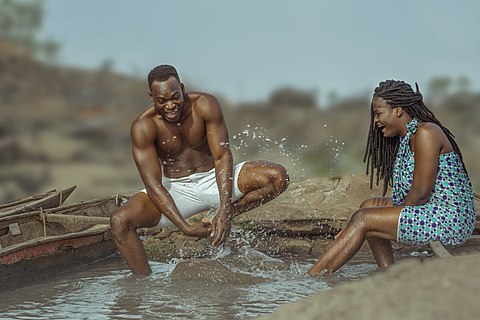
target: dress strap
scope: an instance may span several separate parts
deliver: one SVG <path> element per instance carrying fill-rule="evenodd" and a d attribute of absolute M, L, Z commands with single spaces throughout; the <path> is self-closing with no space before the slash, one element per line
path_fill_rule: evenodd
<path fill-rule="evenodd" d="M 400 148 L 399 152 L 403 155 L 407 154 L 408 150 L 410 150 L 409 143 L 410 138 L 412 134 L 416 133 L 418 124 L 419 122 L 418 118 L 413 118 L 412 120 L 407 123 L 406 122 L 407 133 L 404 137 L 400 137 Z"/>
<path fill-rule="evenodd" d="M 406 124 L 407 132 L 407 136 L 410 137 L 411 135 L 416 133 L 418 124 L 419 122 L 418 118 L 413 118 L 412 120 L 407 123 Z"/>

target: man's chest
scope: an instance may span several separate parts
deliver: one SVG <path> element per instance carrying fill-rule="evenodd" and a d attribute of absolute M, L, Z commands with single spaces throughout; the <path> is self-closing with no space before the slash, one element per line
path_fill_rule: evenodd
<path fill-rule="evenodd" d="M 159 128 L 156 145 L 158 151 L 163 154 L 176 155 L 180 154 L 186 150 L 197 149 L 201 149 L 207 144 L 206 136 L 206 132 L 204 123 L 186 123 L 178 125 L 175 124 Z"/>

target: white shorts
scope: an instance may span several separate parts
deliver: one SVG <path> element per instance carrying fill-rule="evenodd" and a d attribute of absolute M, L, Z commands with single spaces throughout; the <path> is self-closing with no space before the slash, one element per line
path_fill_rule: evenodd
<path fill-rule="evenodd" d="M 161 182 L 172 197 L 181 215 L 186 219 L 200 212 L 208 210 L 213 211 L 219 207 L 220 201 L 219 193 L 215 173 L 215 167 L 207 172 L 202 172 L 179 178 L 173 178 L 163 177 Z M 232 194 L 232 202 L 236 201 L 244 195 L 239 189 L 238 184 L 238 176 L 245 162 L 234 165 L 233 174 L 234 180 Z M 174 225 L 164 214 L 162 214 L 158 227 L 164 227 Z M 140 192 L 147 193 L 146 189 L 142 189 Z"/>

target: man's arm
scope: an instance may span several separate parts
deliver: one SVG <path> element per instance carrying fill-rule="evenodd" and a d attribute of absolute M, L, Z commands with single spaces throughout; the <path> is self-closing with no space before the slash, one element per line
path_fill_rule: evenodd
<path fill-rule="evenodd" d="M 132 151 L 133 157 L 142 180 L 146 188 L 148 195 L 158 210 L 170 220 L 185 234 L 191 236 L 207 236 L 208 234 L 199 233 L 191 228 L 191 227 L 180 214 L 172 197 L 163 186 L 161 182 L 162 173 L 160 164 L 158 159 L 158 155 L 155 147 L 156 133 L 155 125 L 152 120 L 144 118 L 135 120 L 131 127 Z"/>
<path fill-rule="evenodd" d="M 204 95 L 199 102 L 199 108 L 206 125 L 207 140 L 214 162 L 217 185 L 219 190 L 220 202 L 220 206 L 219 211 L 213 222 L 213 228 L 214 238 L 212 244 L 216 246 L 224 242 L 230 232 L 230 225 L 232 205 L 231 201 L 232 197 L 233 179 L 233 158 L 230 147 L 229 142 L 228 132 L 219 103 L 216 98 L 210 95 Z"/>

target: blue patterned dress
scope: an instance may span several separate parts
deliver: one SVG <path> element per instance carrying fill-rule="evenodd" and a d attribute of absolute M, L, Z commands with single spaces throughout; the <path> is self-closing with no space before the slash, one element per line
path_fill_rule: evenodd
<path fill-rule="evenodd" d="M 397 236 L 397 242 L 411 244 L 424 244 L 438 239 L 445 245 L 456 245 L 464 243 L 471 236 L 476 221 L 474 199 L 471 183 L 456 152 L 451 152 L 444 154 L 440 154 L 439 158 L 436 183 L 429 199 L 425 204 L 417 206 L 405 206 L 400 213 Z M 409 141 L 412 134 L 416 132 L 419 121 L 415 118 L 407 124 L 407 133 L 405 137 L 400 137 L 400 143 L 394 164 L 392 200 L 395 205 L 402 205 L 408 192 L 412 186 L 414 166 L 414 154 L 410 149 Z"/>

